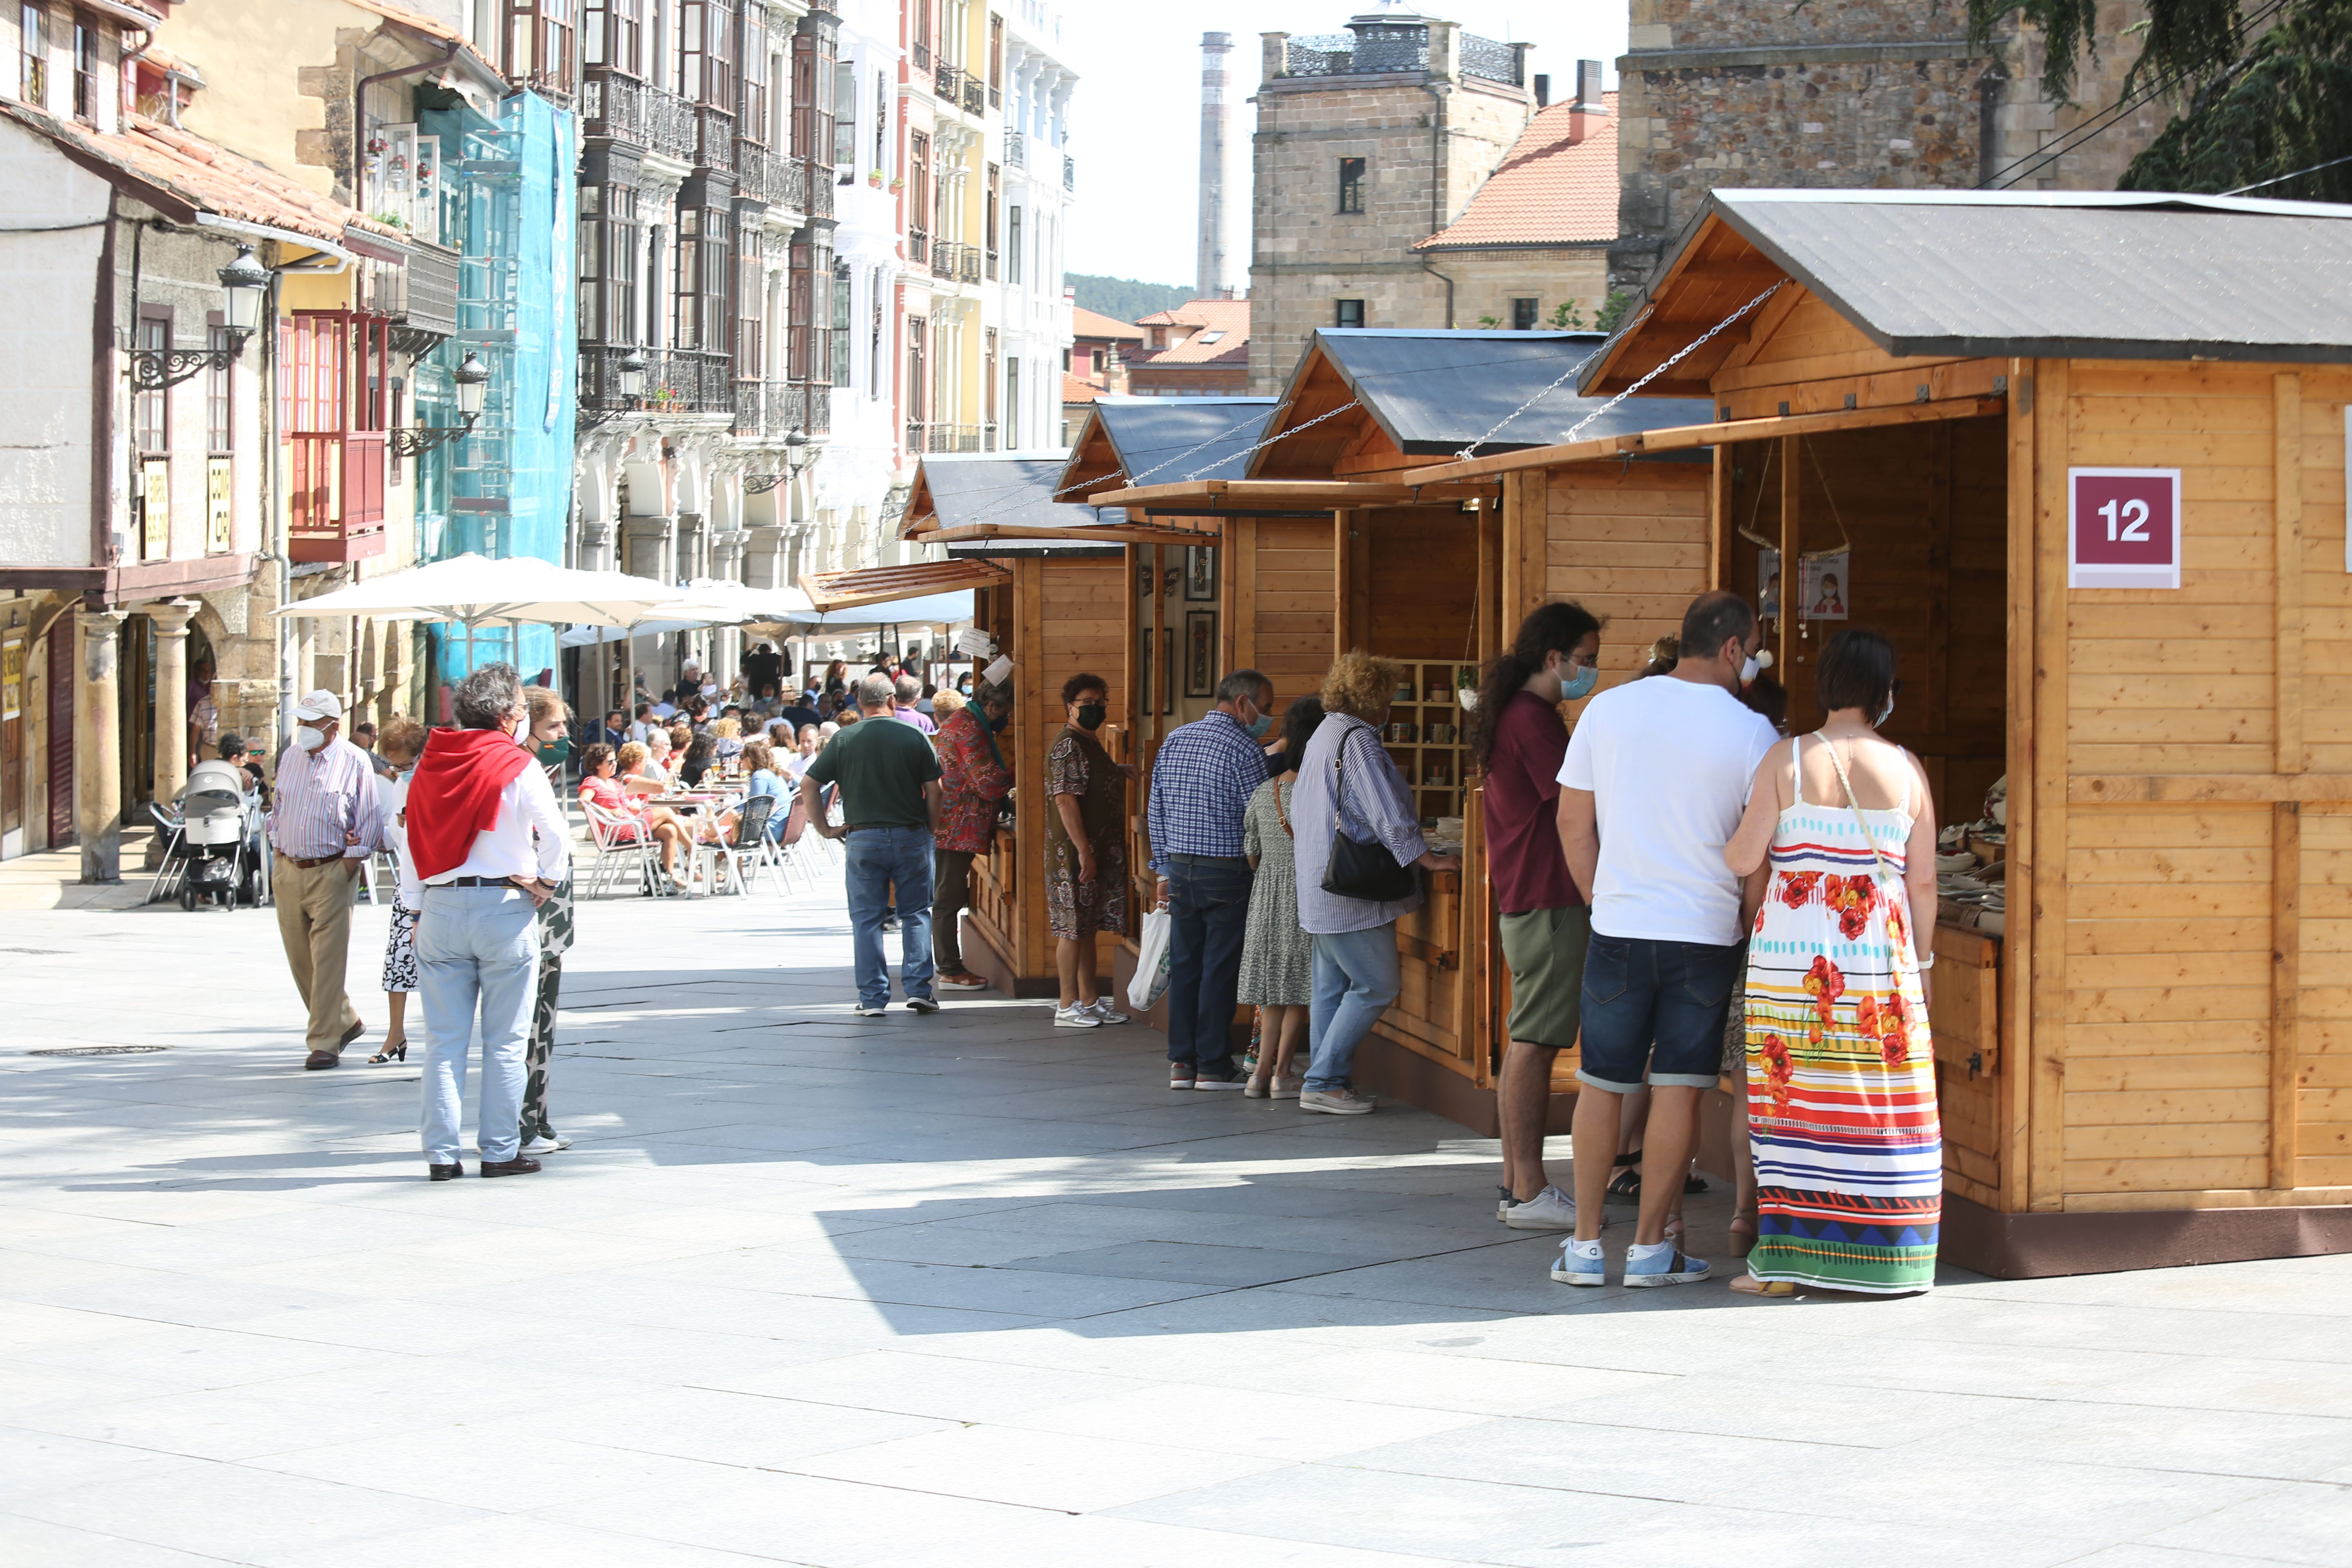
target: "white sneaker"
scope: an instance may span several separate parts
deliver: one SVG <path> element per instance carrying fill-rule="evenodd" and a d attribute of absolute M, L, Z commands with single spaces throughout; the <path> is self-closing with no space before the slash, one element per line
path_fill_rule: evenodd
<path fill-rule="evenodd" d="M 1100 1026 L 1101 1021 L 1084 1004 L 1078 1004 L 1066 1008 L 1057 1007 L 1054 1015 L 1054 1026 L 1060 1028 L 1093 1028 Z"/>
<path fill-rule="evenodd" d="M 1132 1021 L 1129 1016 L 1117 1010 L 1108 998 L 1099 998 L 1087 1008 L 1101 1025 L 1108 1026 L 1126 1025 Z"/>
<path fill-rule="evenodd" d="M 524 1143 L 519 1152 L 522 1154 L 534 1156 L 561 1151 L 572 1147 L 572 1140 L 559 1133 L 550 1137 L 534 1137 Z"/>
<path fill-rule="evenodd" d="M 1576 1203 L 1553 1185 L 1549 1185 L 1532 1199 L 1506 1204 L 1501 1216 L 1505 1224 L 1514 1229 L 1574 1231 L 1577 1221 Z"/>
<path fill-rule="evenodd" d="M 1375 1109 L 1372 1100 L 1356 1094 L 1351 1089 L 1343 1088 L 1336 1090 L 1316 1091 L 1303 1091 L 1298 1099 L 1301 1110 L 1344 1115 L 1358 1115 L 1370 1113 Z"/>
<path fill-rule="evenodd" d="M 908 997 L 905 1004 L 909 1011 L 919 1014 L 929 1014 L 940 1012 L 940 1004 L 932 997 L 928 995 Z"/>
<path fill-rule="evenodd" d="M 861 1017 L 881 1017 L 887 1014 L 887 1005 L 860 1005 L 855 1008 L 855 1016 Z"/>

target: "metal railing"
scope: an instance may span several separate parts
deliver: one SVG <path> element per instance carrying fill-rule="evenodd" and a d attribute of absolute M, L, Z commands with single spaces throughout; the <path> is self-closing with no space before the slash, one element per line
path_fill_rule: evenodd
<path fill-rule="evenodd" d="M 910 422 L 906 428 L 907 450 L 910 453 L 979 453 L 992 447 L 995 425 L 963 425 Z"/>
<path fill-rule="evenodd" d="M 694 107 L 678 96 L 650 87 L 644 87 L 644 145 L 647 150 L 684 162 L 691 162 L 696 143 Z"/>
<path fill-rule="evenodd" d="M 910 49 L 911 61 L 914 71 L 919 74 L 930 72 L 932 65 L 931 49 L 928 43 L 919 40 L 912 43 Z"/>
<path fill-rule="evenodd" d="M 583 416 L 632 412 L 723 413 L 736 411 L 730 355 L 691 351 L 634 349 L 626 345 L 583 344 L 578 349 L 580 411 Z M 641 353 L 646 363 L 640 392 L 633 398 L 623 395 L 621 363 L 633 353 Z"/>
<path fill-rule="evenodd" d="M 1026 168 L 1025 137 L 1024 133 L 1008 126 L 1004 132 L 1004 160 L 1007 166 L 1013 168 Z"/>
<path fill-rule="evenodd" d="M 808 188 L 806 165 L 801 160 L 781 155 L 761 143 L 739 138 L 736 144 L 737 194 L 741 197 L 795 212 L 805 212 Z"/>
<path fill-rule="evenodd" d="M 929 242 L 928 233 L 920 228 L 909 228 L 907 237 L 908 256 L 910 261 L 918 264 L 928 265 L 929 251 Z"/>
<path fill-rule="evenodd" d="M 835 179 L 832 164 L 811 160 L 802 165 L 802 177 L 807 200 L 804 211 L 811 218 L 832 218 L 835 212 Z"/>
<path fill-rule="evenodd" d="M 1073 156 L 1066 154 L 1063 161 L 1063 185 L 1066 191 L 1075 191 L 1075 161 Z"/>
<path fill-rule="evenodd" d="M 959 242 L 942 239 L 933 243 L 930 248 L 929 265 L 932 276 L 951 280 L 956 277 L 958 253 L 964 248 Z"/>
<path fill-rule="evenodd" d="M 781 381 L 745 381 L 736 383 L 735 400 L 736 418 L 732 433 L 739 437 L 780 439 L 795 430 L 810 432 L 810 388 L 801 384 Z"/>
<path fill-rule="evenodd" d="M 977 118 L 984 115 L 987 110 L 986 90 L 979 79 L 966 72 L 962 80 L 962 106 L 966 112 Z"/>
<path fill-rule="evenodd" d="M 1305 78 L 1427 71 L 1430 63 L 1428 26 L 1421 23 L 1368 21 L 1352 24 L 1347 33 L 1297 37 L 1286 41 L 1283 77 Z M 1457 68 L 1464 76 L 1517 86 L 1524 85 L 1524 47 L 1465 33 L 1459 35 Z"/>
<path fill-rule="evenodd" d="M 960 83 L 962 74 L 959 68 L 942 58 L 936 63 L 933 83 L 935 96 L 943 102 L 951 106 L 960 102 Z"/>
<path fill-rule="evenodd" d="M 734 118 L 731 113 L 708 106 L 697 106 L 695 115 L 698 136 L 693 160 L 698 165 L 720 172 L 732 172 L 735 168 L 735 150 Z"/>
<path fill-rule="evenodd" d="M 607 68 L 591 67 L 582 87 L 581 106 L 583 134 L 608 137 L 684 161 L 691 160 L 697 148 L 694 109 L 682 99 L 627 76 L 611 72 Z"/>

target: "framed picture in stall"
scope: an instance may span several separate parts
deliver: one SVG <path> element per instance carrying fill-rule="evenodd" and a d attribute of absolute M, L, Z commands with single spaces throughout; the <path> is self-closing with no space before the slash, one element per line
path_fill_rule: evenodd
<path fill-rule="evenodd" d="M 1844 620 L 1849 618 L 1848 604 L 1852 588 L 1849 551 L 1808 553 L 1799 558 L 1800 605 L 1802 617 L 1809 620 Z"/>
<path fill-rule="evenodd" d="M 1184 598 L 1189 602 L 1213 602 L 1217 595 L 1217 552 L 1213 547 L 1190 546 L 1186 548 Z"/>
<path fill-rule="evenodd" d="M 1216 682 L 1216 613 L 1209 609 L 1187 612 L 1185 629 L 1185 696 L 1192 698 L 1212 697 Z"/>

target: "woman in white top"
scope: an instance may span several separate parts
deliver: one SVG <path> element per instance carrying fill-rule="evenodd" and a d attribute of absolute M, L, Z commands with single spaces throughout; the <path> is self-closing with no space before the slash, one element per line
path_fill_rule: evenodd
<path fill-rule="evenodd" d="M 425 742 L 425 727 L 416 720 L 402 717 L 384 723 L 378 736 L 378 751 L 395 772 L 376 778 L 385 845 L 394 852 L 404 876 L 410 860 L 404 816 L 409 780 Z M 419 987 L 415 940 L 417 911 L 404 906 L 396 886 L 383 972 L 383 986 L 387 997 L 388 1024 L 383 1048 L 369 1059 L 369 1066 L 405 1060 L 404 1018 L 406 997 Z"/>

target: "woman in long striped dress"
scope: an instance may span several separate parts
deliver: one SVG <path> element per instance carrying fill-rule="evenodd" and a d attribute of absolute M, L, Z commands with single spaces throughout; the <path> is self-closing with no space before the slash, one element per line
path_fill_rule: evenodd
<path fill-rule="evenodd" d="M 1737 1290 L 1785 1295 L 1800 1285 L 1872 1293 L 1923 1291 L 1933 1285 L 1943 1180 L 1927 1005 L 1933 956 L 1918 957 L 1914 935 L 1934 921 L 1936 821 L 1927 783 L 1916 757 L 1874 732 L 1890 716 L 1897 689 L 1895 650 L 1877 633 L 1848 629 L 1831 639 L 1819 658 L 1816 692 L 1827 720 L 1817 732 L 1778 743 L 1760 764 L 1745 818 L 1724 854 L 1761 900 L 1752 931 L 1745 995 L 1748 1117 L 1758 1186 L 1757 1237 Z"/>

